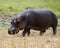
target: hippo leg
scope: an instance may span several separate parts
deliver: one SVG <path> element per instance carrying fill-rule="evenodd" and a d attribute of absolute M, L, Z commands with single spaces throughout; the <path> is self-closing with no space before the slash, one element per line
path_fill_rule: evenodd
<path fill-rule="evenodd" d="M 41 30 L 40 35 L 42 36 L 45 32 L 47 30 Z"/>
<path fill-rule="evenodd" d="M 27 32 L 29 37 L 30 32 L 30 27 L 28 26 L 26 26 L 22 34 L 23 36 L 24 37 Z"/>
<path fill-rule="evenodd" d="M 24 37 L 27 32 L 27 28 L 26 26 L 22 34 L 23 36 Z"/>
<path fill-rule="evenodd" d="M 28 37 L 30 34 L 30 26 L 27 31 L 28 35 L 27 33 Z"/>
<path fill-rule="evenodd" d="M 57 34 L 56 33 L 56 26 L 52 26 L 53 31 L 53 35 Z"/>
<path fill-rule="evenodd" d="M 26 31 L 23 31 L 22 35 L 24 36 L 22 37 L 25 37 Z"/>

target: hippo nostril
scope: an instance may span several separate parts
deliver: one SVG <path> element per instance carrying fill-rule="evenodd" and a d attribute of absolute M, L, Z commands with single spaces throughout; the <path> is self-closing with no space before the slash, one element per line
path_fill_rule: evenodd
<path fill-rule="evenodd" d="M 8 30 L 8 34 L 11 34 L 10 30 L 9 32 Z"/>

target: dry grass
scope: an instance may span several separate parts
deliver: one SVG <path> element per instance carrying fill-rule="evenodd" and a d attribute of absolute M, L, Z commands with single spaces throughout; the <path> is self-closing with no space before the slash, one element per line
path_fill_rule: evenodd
<path fill-rule="evenodd" d="M 37 31 L 31 30 L 31 32 L 30 37 L 29 37 L 25 36 L 27 37 L 22 37 L 21 33 L 23 32 L 21 30 L 18 34 L 14 35 L 8 35 L 7 29 L 5 29 L 1 28 L 0 31 L 0 48 L 60 48 L 60 26 L 57 31 L 57 32 L 56 36 L 53 36 L 52 31 L 51 29 L 46 31 L 46 33 L 42 36 L 39 35 L 39 31 Z"/>

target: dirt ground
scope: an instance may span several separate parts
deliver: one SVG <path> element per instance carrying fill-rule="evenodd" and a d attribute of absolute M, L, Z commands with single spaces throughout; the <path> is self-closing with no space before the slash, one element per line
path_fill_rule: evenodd
<path fill-rule="evenodd" d="M 22 37 L 21 33 L 22 35 L 22 31 L 21 30 L 18 34 L 14 35 L 10 35 L 8 34 L 8 30 L 7 29 L 9 28 L 5 28 L 1 27 L 0 30 L 0 48 L 60 48 L 60 27 L 59 25 L 57 29 L 57 33 L 54 37 L 53 34 L 53 32 L 51 28 L 46 31 L 43 36 L 40 36 L 39 34 L 40 32 L 35 30 L 31 30 L 31 33 L 29 37 L 26 35 L 26 37 Z"/>

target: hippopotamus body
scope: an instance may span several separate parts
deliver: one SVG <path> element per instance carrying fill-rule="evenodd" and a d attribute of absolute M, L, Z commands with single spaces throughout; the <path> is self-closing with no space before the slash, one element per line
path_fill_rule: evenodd
<path fill-rule="evenodd" d="M 56 33 L 57 26 L 58 22 L 56 15 L 51 11 L 47 9 L 29 9 L 22 11 L 22 12 L 12 19 L 11 23 L 11 27 L 8 29 L 8 33 L 11 34 L 16 34 L 20 31 L 19 30 L 25 29 L 24 30 L 22 34 L 24 37 L 27 32 L 28 36 L 30 33 L 30 29 L 37 30 L 41 31 L 40 32 L 40 35 L 44 35 L 42 34 L 50 27 L 52 27 L 54 36 Z"/>

